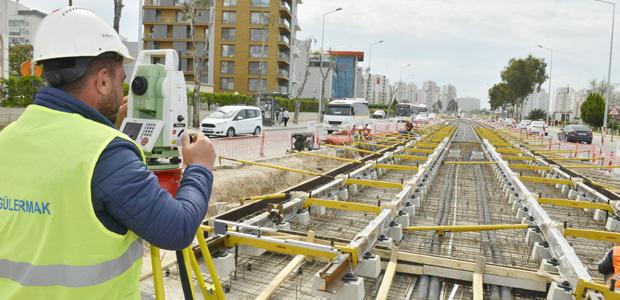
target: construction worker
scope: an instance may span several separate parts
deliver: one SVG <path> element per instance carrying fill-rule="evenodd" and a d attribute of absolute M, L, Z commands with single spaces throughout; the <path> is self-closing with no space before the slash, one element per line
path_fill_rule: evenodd
<path fill-rule="evenodd" d="M 162 249 L 179 250 L 190 245 L 207 211 L 213 180 L 212 172 L 216 155 L 210 141 L 201 134 L 191 145 L 187 134 L 182 139 L 182 155 L 186 167 L 176 198 L 160 187 L 157 178 L 145 165 L 142 151 L 130 138 L 113 127 L 123 98 L 124 63 L 133 59 L 111 26 L 87 9 L 69 7 L 50 13 L 40 24 L 33 43 L 33 60 L 43 65 L 47 84 L 36 95 L 35 100 L 16 121 L 0 131 L 0 238 L 0 299 L 140 299 L 139 281 L 143 252 L 142 239 Z"/>
<path fill-rule="evenodd" d="M 607 281 L 608 285 L 612 279 L 616 279 L 615 288 L 616 290 L 620 290 L 620 245 L 617 245 L 610 249 L 603 259 L 598 263 L 598 272 L 604 275 Z"/>

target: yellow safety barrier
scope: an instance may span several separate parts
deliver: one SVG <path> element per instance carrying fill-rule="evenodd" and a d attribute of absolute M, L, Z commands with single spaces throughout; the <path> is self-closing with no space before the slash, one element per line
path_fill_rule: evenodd
<path fill-rule="evenodd" d="M 583 281 L 585 280 L 580 280 L 577 285 L 575 291 L 575 295 L 576 299 L 580 300 L 582 299 L 586 299 L 586 290 L 591 290 L 599 292 L 606 300 L 620 300 L 620 293 L 611 291 L 609 286 L 593 282 Z"/>
<path fill-rule="evenodd" d="M 287 195 L 283 193 L 279 193 L 275 194 L 271 194 L 267 195 L 255 196 L 243 198 L 239 199 L 242 206 L 245 202 L 254 201 L 266 200 L 273 199 L 277 199 L 287 197 Z"/>
<path fill-rule="evenodd" d="M 520 154 L 523 152 L 519 150 L 518 149 L 510 148 L 497 148 L 496 151 L 497 152 L 501 154 Z"/>
<path fill-rule="evenodd" d="M 390 164 L 376 164 L 375 163 L 374 168 L 382 169 L 386 169 L 404 171 L 417 171 L 419 167 L 415 166 L 400 165 Z"/>
<path fill-rule="evenodd" d="M 565 179 L 550 178 L 534 176 L 521 176 L 519 177 L 522 181 L 531 182 L 549 184 L 558 184 L 567 185 L 572 187 L 575 185 L 574 184 L 571 180 Z"/>
<path fill-rule="evenodd" d="M 382 148 L 380 149 L 392 147 L 395 145 L 380 144 L 378 143 L 368 143 L 356 142 L 352 144 L 355 145 L 357 145 L 371 147 Z"/>
<path fill-rule="evenodd" d="M 543 170 L 547 171 L 552 169 L 551 167 L 545 166 L 534 165 L 522 164 L 518 164 L 510 163 L 512 164 L 508 164 L 509 168 L 514 169 L 537 170 Z"/>
<path fill-rule="evenodd" d="M 418 161 L 425 161 L 429 158 L 428 157 L 424 156 L 419 156 L 403 154 L 395 154 L 391 157 L 407 160 Z"/>
<path fill-rule="evenodd" d="M 514 160 L 529 161 L 533 161 L 536 159 L 533 157 L 524 156 L 508 155 L 502 155 L 502 158 L 505 160 Z"/>
<path fill-rule="evenodd" d="M 304 201 L 304 208 L 316 205 L 334 209 L 347 211 L 360 212 L 367 212 L 377 214 L 381 213 L 382 210 L 381 207 L 367 204 L 352 202 L 323 199 L 313 198 L 309 198 Z"/>
<path fill-rule="evenodd" d="M 402 189 L 404 184 L 389 182 L 373 180 L 366 180 L 362 179 L 346 178 L 344 184 L 347 185 L 356 184 L 356 185 L 372 187 L 381 188 L 383 188 L 388 189 L 386 188 Z"/>
<path fill-rule="evenodd" d="M 570 237 L 583 238 L 591 240 L 603 241 L 607 242 L 620 243 L 620 233 L 605 231 L 593 230 L 581 229 L 569 228 L 565 228 L 563 233 L 565 237 Z"/>
<path fill-rule="evenodd" d="M 219 158 L 224 160 L 228 160 L 244 164 L 252 165 L 269 168 L 296 173 L 304 174 L 307 175 L 325 177 L 329 177 L 334 178 L 331 176 L 325 175 L 320 173 L 309 171 L 290 168 L 276 165 L 251 161 L 236 159 L 220 156 Z"/>
<path fill-rule="evenodd" d="M 556 206 L 568 207 L 575 208 L 584 208 L 597 209 L 612 212 L 614 211 L 611 205 L 603 203 L 599 203 L 587 201 L 579 201 L 570 199 L 550 198 L 542 197 L 537 199 L 540 204 L 548 204 Z"/>
<path fill-rule="evenodd" d="M 491 225 L 451 225 L 429 226 L 413 226 L 405 227 L 405 230 L 412 231 L 435 231 L 440 234 L 447 232 L 470 232 L 485 231 L 506 230 L 523 229 L 527 229 L 531 226 L 527 224 L 493 224 Z"/>

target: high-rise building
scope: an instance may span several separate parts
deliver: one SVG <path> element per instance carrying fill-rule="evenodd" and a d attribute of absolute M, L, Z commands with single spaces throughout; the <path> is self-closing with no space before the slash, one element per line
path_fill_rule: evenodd
<path fill-rule="evenodd" d="M 421 104 L 425 104 L 429 109 L 430 110 L 435 103 L 440 100 L 439 94 L 440 90 L 439 86 L 433 81 L 425 81 L 423 84 L 423 100 Z"/>
<path fill-rule="evenodd" d="M 418 95 L 417 86 L 413 83 L 407 83 L 403 81 L 399 81 L 394 84 L 394 88 L 396 95 L 395 99 L 399 102 L 413 103 L 417 103 L 417 93 Z"/>
<path fill-rule="evenodd" d="M 198 51 L 199 55 L 202 59 L 201 65 L 197 66 L 201 71 L 201 83 L 209 83 L 212 77 L 212 73 L 209 67 L 207 43 L 207 37 L 212 36 L 209 24 L 211 20 L 211 8 L 198 9 L 195 25 L 196 39 L 196 48 L 192 41 L 191 29 L 183 11 L 184 0 L 144 0 L 143 9 L 143 49 L 174 49 L 181 53 L 179 57 L 186 81 L 190 82 L 194 81 L 194 66 L 193 55 L 194 51 Z M 155 58 L 155 62 L 159 62 L 159 58 Z"/>
<path fill-rule="evenodd" d="M 384 104 L 389 105 L 391 98 L 391 94 L 389 80 L 386 76 L 377 74 L 371 74 L 369 77 L 366 73 L 364 76 L 363 74 L 362 89 L 365 92 L 363 98 L 367 99 L 369 104 Z"/>
<path fill-rule="evenodd" d="M 480 106 L 481 102 L 480 99 L 472 97 L 462 97 L 456 99 L 458 106 L 460 112 L 471 112 L 476 110 L 480 110 Z"/>
<path fill-rule="evenodd" d="M 354 98 L 363 98 L 364 96 L 363 89 L 363 67 L 358 67 L 356 73 L 355 81 L 355 85 Z"/>
<path fill-rule="evenodd" d="M 298 30 L 297 11 L 300 0 L 216 0 L 214 33 L 215 37 L 214 58 L 214 83 L 215 91 L 235 91 L 247 94 L 256 94 L 262 92 L 277 92 L 290 95 L 289 87 L 290 75 L 294 70 L 291 61 L 291 50 Z"/>
<path fill-rule="evenodd" d="M 446 110 L 451 99 L 452 100 L 456 100 L 456 89 L 453 85 L 450 84 L 442 86 L 441 91 L 440 99 L 442 104 L 442 111 Z"/>
<path fill-rule="evenodd" d="M 358 63 L 364 60 L 364 52 L 354 51 L 330 51 L 330 53 L 334 59 L 335 67 L 333 74 L 332 91 L 332 96 L 337 99 L 346 98 L 353 98 L 355 95 L 356 86 L 358 75 L 359 70 Z"/>

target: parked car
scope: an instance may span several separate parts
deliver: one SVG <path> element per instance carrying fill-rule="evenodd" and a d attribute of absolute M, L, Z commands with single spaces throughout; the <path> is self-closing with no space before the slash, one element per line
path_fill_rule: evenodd
<path fill-rule="evenodd" d="M 530 125 L 528 127 L 528 132 L 531 134 L 536 134 L 541 135 L 539 134 L 544 133 L 544 135 L 548 135 L 547 128 L 547 126 L 544 121 L 532 121 Z"/>
<path fill-rule="evenodd" d="M 586 142 L 587 144 L 591 144 L 593 138 L 592 131 L 587 127 L 583 125 L 568 125 L 563 128 L 561 128 L 558 134 L 558 139 L 563 140 L 567 142 L 575 141 L 580 142 Z"/>
<path fill-rule="evenodd" d="M 377 110 L 372 114 L 371 118 L 376 119 L 385 119 L 386 117 L 386 112 L 383 110 Z"/>
<path fill-rule="evenodd" d="M 238 134 L 252 134 L 257 135 L 261 133 L 262 129 L 262 115 L 259 108 L 251 106 L 222 106 L 206 118 L 201 121 L 201 130 L 205 135 L 212 136 L 225 136 L 232 137 Z"/>
<path fill-rule="evenodd" d="M 518 125 L 518 129 L 523 130 L 527 130 L 529 125 L 530 125 L 532 121 L 530 120 L 524 120 L 526 119 L 522 120 L 521 121 Z"/>

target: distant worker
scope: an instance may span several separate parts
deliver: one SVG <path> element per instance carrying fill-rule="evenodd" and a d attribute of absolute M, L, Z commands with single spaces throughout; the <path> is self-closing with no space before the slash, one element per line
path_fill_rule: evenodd
<path fill-rule="evenodd" d="M 285 107 L 282 113 L 282 121 L 285 127 L 286 127 L 289 119 L 289 113 L 287 109 Z"/>
<path fill-rule="evenodd" d="M 620 245 L 616 245 L 616 246 L 610 249 L 602 260 L 598 264 L 598 272 L 604 275 L 607 283 L 610 284 L 611 280 L 614 279 L 616 280 L 615 287 L 616 291 L 620 291 Z"/>
<path fill-rule="evenodd" d="M 87 9 L 70 7 L 52 12 L 42 20 L 34 39 L 33 60 L 44 67 L 44 76 L 48 84 L 36 94 L 34 104 L 27 107 L 19 119 L 0 132 L 0 231 L 0 299 L 140 299 L 139 283 L 143 253 L 142 239 L 162 249 L 179 250 L 190 245 L 207 211 L 213 180 L 212 172 L 216 155 L 211 142 L 200 133 L 196 141 L 190 144 L 188 134 L 182 137 L 182 155 L 186 167 L 176 199 L 159 185 L 157 177 L 146 167 L 140 148 L 128 137 L 113 127 L 123 99 L 124 63 L 133 60 L 116 32 L 103 20 Z"/>

